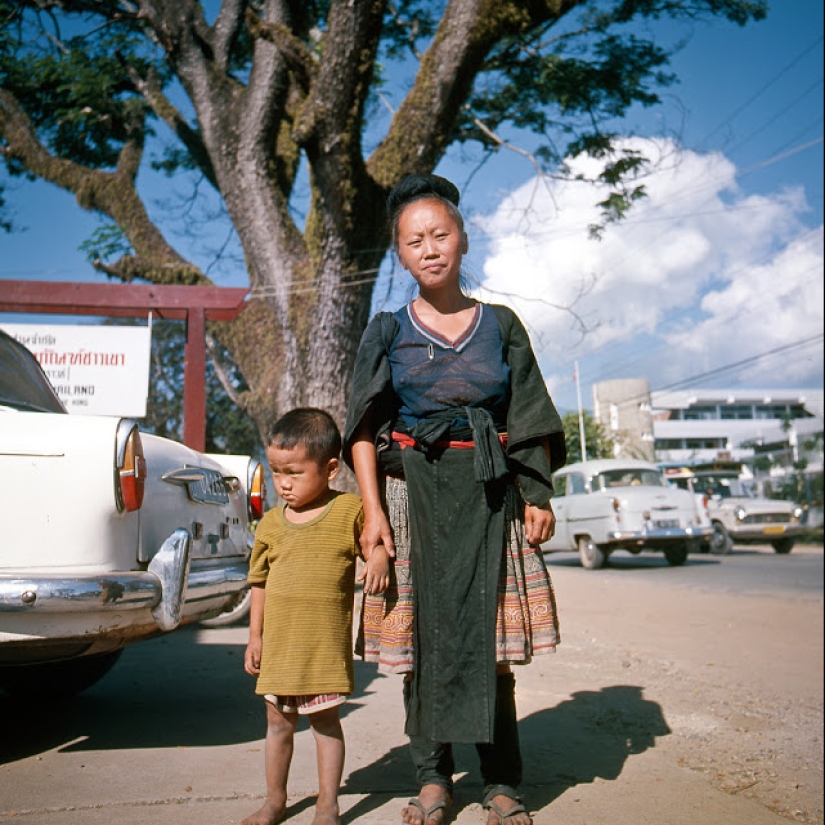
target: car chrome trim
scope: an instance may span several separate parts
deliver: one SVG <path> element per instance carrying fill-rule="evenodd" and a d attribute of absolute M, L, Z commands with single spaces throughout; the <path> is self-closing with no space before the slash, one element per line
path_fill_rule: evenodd
<path fill-rule="evenodd" d="M 691 539 L 709 537 L 713 534 L 713 527 L 686 527 L 688 528 L 650 529 L 627 531 L 611 531 L 608 535 L 609 541 L 634 541 L 647 542 L 651 540 L 662 539 L 672 540 L 677 539 Z"/>
<path fill-rule="evenodd" d="M 191 557 L 192 536 L 188 531 L 179 528 L 166 540 L 160 549 L 153 557 L 148 566 L 149 572 L 157 576 L 161 583 L 161 596 L 157 604 L 152 607 L 152 615 L 161 630 L 172 631 L 179 625 L 182 611 L 184 590 L 189 570 Z"/>
<path fill-rule="evenodd" d="M 242 590 L 247 581 L 248 565 L 245 560 L 228 566 L 191 568 L 191 538 L 186 530 L 178 529 L 168 538 L 147 571 L 127 571 L 93 575 L 37 576 L 20 577 L 8 575 L 0 576 L 0 614 L 36 612 L 54 614 L 151 609 L 160 629 L 167 630 L 176 627 L 187 604 Z"/>
<path fill-rule="evenodd" d="M 191 467 L 186 466 L 164 473 L 161 477 L 162 481 L 173 484 L 181 485 L 186 487 L 190 499 L 196 502 L 211 504 L 227 504 L 229 500 L 223 474 L 212 469 Z"/>
<path fill-rule="evenodd" d="M 127 445 L 130 434 L 138 425 L 134 419 L 124 418 L 118 422 L 115 440 L 115 465 L 117 469 L 122 468 L 124 464 Z"/>

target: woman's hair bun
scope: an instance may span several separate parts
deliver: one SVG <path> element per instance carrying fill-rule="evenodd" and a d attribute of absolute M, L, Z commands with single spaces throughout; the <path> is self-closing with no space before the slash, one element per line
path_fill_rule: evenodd
<path fill-rule="evenodd" d="M 432 174 L 417 174 L 404 177 L 393 189 L 388 196 L 387 205 L 387 212 L 390 220 L 403 205 L 410 201 L 429 195 L 433 195 L 451 202 L 456 206 L 459 206 L 460 194 L 458 188 L 449 180 L 440 176 Z"/>

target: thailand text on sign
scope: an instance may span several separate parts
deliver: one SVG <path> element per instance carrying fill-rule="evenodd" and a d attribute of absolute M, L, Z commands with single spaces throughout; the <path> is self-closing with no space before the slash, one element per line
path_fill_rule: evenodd
<path fill-rule="evenodd" d="M 151 327 L 147 326 L 133 327 L 86 325 L 3 324 L 2 328 L 31 351 L 35 355 L 58 395 L 70 413 L 125 416 L 140 418 L 146 416 L 150 360 Z"/>

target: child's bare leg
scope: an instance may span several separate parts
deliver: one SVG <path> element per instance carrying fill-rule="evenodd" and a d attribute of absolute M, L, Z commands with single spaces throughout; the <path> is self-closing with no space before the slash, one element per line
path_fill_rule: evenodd
<path fill-rule="evenodd" d="M 309 719 L 316 743 L 319 784 L 319 792 L 316 805 L 316 813 L 312 825 L 340 825 L 340 814 L 338 801 L 339 791 L 343 773 L 345 752 L 345 746 L 338 706 L 310 714 Z"/>
<path fill-rule="evenodd" d="M 267 718 L 267 730 L 265 742 L 265 768 L 267 796 L 263 806 L 253 814 L 242 821 L 241 825 L 275 825 L 283 820 L 286 810 L 287 782 L 294 746 L 294 735 L 299 718 L 297 713 L 282 713 L 270 702 L 266 700 Z"/>

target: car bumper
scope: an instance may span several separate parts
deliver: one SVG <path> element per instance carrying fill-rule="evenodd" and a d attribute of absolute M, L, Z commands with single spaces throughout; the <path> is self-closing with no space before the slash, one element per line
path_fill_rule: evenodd
<path fill-rule="evenodd" d="M 247 582 L 248 563 L 245 558 L 218 566 L 190 568 L 191 534 L 179 528 L 170 536 L 152 560 L 147 571 L 131 571 L 59 576 L 20 576 L 0 575 L 0 616 L 14 614 L 61 614 L 65 615 L 115 613 L 149 610 L 159 630 L 168 632 L 178 626 L 184 611 L 188 612 L 192 603 L 205 602 L 224 596 L 230 596 L 243 589 Z"/>
<path fill-rule="evenodd" d="M 792 538 L 802 535 L 805 531 L 805 526 L 798 523 L 788 523 L 784 524 L 740 525 L 728 528 L 729 535 L 735 541 L 767 542 L 783 538 Z"/>
<path fill-rule="evenodd" d="M 713 534 L 713 528 L 692 526 L 687 528 L 666 528 L 662 529 L 648 528 L 631 531 L 613 531 L 607 534 L 607 544 L 620 547 L 629 546 L 641 547 L 648 546 L 660 546 L 664 544 L 671 544 L 692 541 L 708 540 Z"/>

